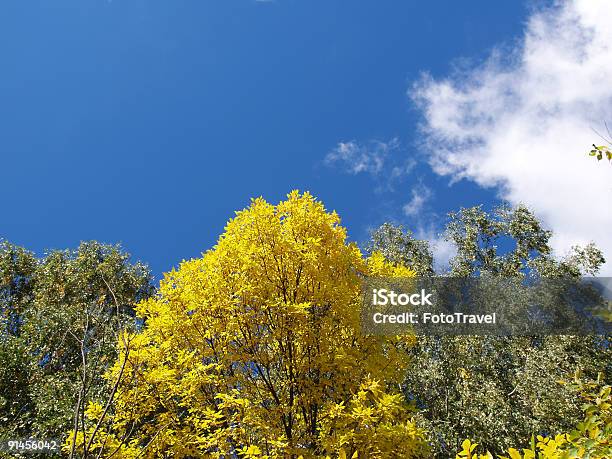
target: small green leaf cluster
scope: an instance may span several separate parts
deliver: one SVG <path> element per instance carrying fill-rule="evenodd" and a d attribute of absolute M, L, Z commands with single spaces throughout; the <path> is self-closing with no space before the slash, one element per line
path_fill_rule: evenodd
<path fill-rule="evenodd" d="M 589 156 L 593 156 L 597 158 L 598 161 L 601 161 L 604 157 L 610 161 L 612 162 L 612 151 L 609 146 L 603 145 L 597 146 L 593 143 L 593 149 L 590 150 L 589 155 Z"/>

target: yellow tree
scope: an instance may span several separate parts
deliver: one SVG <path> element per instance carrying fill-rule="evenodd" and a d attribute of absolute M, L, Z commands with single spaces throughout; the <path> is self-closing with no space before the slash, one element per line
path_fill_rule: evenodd
<path fill-rule="evenodd" d="M 146 323 L 137 335 L 125 334 L 120 341 L 120 357 L 106 377 L 113 388 L 109 401 L 88 406 L 89 431 L 69 435 L 65 449 L 86 457 L 283 457 L 426 457 L 425 439 L 397 391 L 408 364 L 405 349 L 414 338 L 383 339 L 360 335 L 360 278 L 365 275 L 414 276 L 409 268 L 387 264 L 378 253 L 365 260 L 356 245 L 347 243 L 347 236 L 337 214 L 328 212 L 311 194 L 294 191 L 276 207 L 259 198 L 229 221 L 216 246 L 198 259 L 183 262 L 178 269 L 165 275 L 157 296 L 140 304 L 136 310 Z"/>

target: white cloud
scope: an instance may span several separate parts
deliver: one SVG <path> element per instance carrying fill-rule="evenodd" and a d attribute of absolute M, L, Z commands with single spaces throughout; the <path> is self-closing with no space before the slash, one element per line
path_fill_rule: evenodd
<path fill-rule="evenodd" d="M 414 169 L 417 165 L 417 160 L 410 156 L 403 164 L 394 166 L 391 168 L 390 177 L 391 180 L 400 179 L 405 176 L 410 174 Z"/>
<path fill-rule="evenodd" d="M 371 141 L 368 145 L 360 144 L 354 141 L 340 142 L 325 158 L 326 165 L 335 165 L 339 163 L 347 172 L 352 174 L 367 173 L 374 175 L 380 174 L 383 170 L 389 154 L 399 148 L 399 140 L 394 138 L 387 142 L 377 141 Z"/>
<path fill-rule="evenodd" d="M 446 240 L 443 235 L 436 232 L 433 225 L 420 225 L 415 232 L 415 238 L 428 241 L 433 255 L 434 265 L 434 270 L 441 274 L 449 271 L 449 261 L 457 254 L 457 249 L 453 242 Z"/>
<path fill-rule="evenodd" d="M 426 76 L 410 92 L 424 114 L 424 145 L 430 154 L 430 163 L 436 173 L 457 179 L 466 178 L 486 187 L 497 187 L 501 196 L 513 203 L 524 202 L 534 210 L 555 233 L 553 247 L 561 256 L 573 245 L 595 241 L 610 260 L 604 269 L 605 274 L 612 275 L 612 167 L 587 156 L 591 143 L 601 143 L 593 130 L 601 128 L 604 120 L 612 119 L 612 2 L 608 0 L 579 0 L 556 4 L 554 8 L 532 13 L 521 41 L 510 52 L 494 51 L 487 63 L 462 73 L 438 81 Z"/>
<path fill-rule="evenodd" d="M 421 183 L 420 185 L 413 187 L 411 193 L 411 198 L 409 202 L 403 206 L 403 211 L 406 216 L 415 216 L 419 214 L 423 208 L 425 203 L 432 197 L 432 193 L 431 189 Z"/>

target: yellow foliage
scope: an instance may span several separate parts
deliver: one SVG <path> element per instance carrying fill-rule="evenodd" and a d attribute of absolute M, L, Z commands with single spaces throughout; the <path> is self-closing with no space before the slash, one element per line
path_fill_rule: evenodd
<path fill-rule="evenodd" d="M 456 459 L 492 459 L 493 457 L 489 452 L 480 455 L 474 452 L 474 451 L 478 445 L 477 443 L 472 443 L 469 439 L 465 439 L 462 444 L 462 450 L 456 455 Z"/>
<path fill-rule="evenodd" d="M 360 334 L 360 280 L 363 275 L 415 276 L 407 267 L 389 265 L 379 253 L 366 260 L 356 245 L 347 243 L 347 235 L 336 214 L 328 212 L 311 194 L 294 191 L 276 207 L 259 198 L 229 221 L 216 246 L 199 258 L 181 263 L 180 267 L 164 276 L 157 296 L 139 304 L 136 311 L 146 324 L 140 334 L 123 336 L 119 343 L 121 355 L 107 376 L 109 383 L 120 380 L 113 407 L 103 425 L 112 425 L 95 444 L 107 451 L 118 450 L 113 457 L 229 457 L 233 454 L 246 458 L 323 457 L 414 457 L 426 451 L 422 432 L 416 428 L 400 396 L 386 392 L 390 387 L 397 388 L 407 367 L 406 338 L 387 340 Z M 99 405 L 88 408 L 92 419 L 101 415 Z M 77 438 L 76 443 L 82 449 L 84 438 Z"/>
<path fill-rule="evenodd" d="M 326 452 L 338 452 L 338 458 L 349 457 L 382 458 L 397 458 L 426 457 L 428 451 L 421 439 L 423 434 L 413 423 L 403 405 L 403 396 L 399 394 L 390 394 L 385 392 L 378 381 L 366 379 L 348 403 L 329 403 L 323 410 L 323 420 L 321 424 L 322 442 Z"/>

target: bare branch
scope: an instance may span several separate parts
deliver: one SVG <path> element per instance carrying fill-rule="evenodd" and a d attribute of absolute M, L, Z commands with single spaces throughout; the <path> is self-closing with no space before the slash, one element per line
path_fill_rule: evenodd
<path fill-rule="evenodd" d="M 125 355 L 122 365 L 116 380 L 114 384 L 106 404 L 104 410 L 97 423 L 89 439 L 87 446 L 89 448 L 103 421 L 109 409 L 122 378 L 128 358 L 130 350 L 129 344 L 126 346 Z M 124 339 L 124 345 L 126 345 L 125 338 Z"/>

